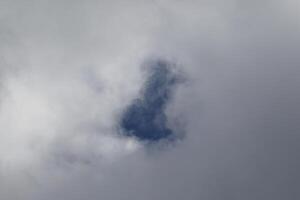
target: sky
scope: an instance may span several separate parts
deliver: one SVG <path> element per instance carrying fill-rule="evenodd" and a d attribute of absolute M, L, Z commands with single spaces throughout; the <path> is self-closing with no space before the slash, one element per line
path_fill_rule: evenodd
<path fill-rule="evenodd" d="M 0 200 L 7 200 L 139 200 L 172 200 L 176 199 L 199 200 L 239 199 L 248 200 L 294 200 L 300 198 L 300 122 L 300 62 L 299 58 L 300 44 L 300 3 L 295 0 L 243 0 L 150 0 L 50 0 L 0 0 Z"/>

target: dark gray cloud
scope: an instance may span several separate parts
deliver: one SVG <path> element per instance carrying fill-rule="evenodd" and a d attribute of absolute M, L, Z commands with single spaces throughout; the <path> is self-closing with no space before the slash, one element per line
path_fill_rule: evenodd
<path fill-rule="evenodd" d="M 171 199 L 206 200 L 229 199 L 288 200 L 299 199 L 300 175 L 299 101 L 300 97 L 299 87 L 300 63 L 298 56 L 300 40 L 299 4 L 293 0 L 281 1 L 176 1 L 167 0 L 151 1 L 34 1 L 1 1 L 0 12 L 1 95 L 0 120 L 0 197 L 5 200 L 24 199 L 37 200 L 122 199 Z M 120 117 L 140 95 L 139 91 L 148 91 L 144 88 L 149 73 L 143 73 L 142 65 L 148 57 L 157 57 L 169 60 L 185 73 L 187 82 L 177 86 L 164 109 L 165 117 L 164 125 L 175 133 L 184 126 L 185 138 L 175 143 L 160 142 L 150 149 L 136 139 L 118 134 Z"/>

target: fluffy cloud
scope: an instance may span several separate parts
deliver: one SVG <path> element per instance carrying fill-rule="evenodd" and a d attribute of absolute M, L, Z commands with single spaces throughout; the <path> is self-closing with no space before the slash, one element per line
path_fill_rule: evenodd
<path fill-rule="evenodd" d="M 196 199 L 295 199 L 299 198 L 299 128 L 300 111 L 298 104 L 300 99 L 299 84 L 299 24 L 298 16 L 299 4 L 293 0 L 283 1 L 191 1 L 162 0 L 156 1 L 16 1 L 4 1 L 0 2 L 0 195 L 3 200 L 28 199 L 50 200 L 55 199 L 73 200 L 80 199 L 144 199 Z M 166 126 L 175 132 L 184 132 L 184 138 L 174 142 L 159 141 L 154 145 L 148 145 L 132 137 L 120 134 L 120 120 L 135 98 L 140 98 L 149 74 L 143 68 L 145 62 L 155 58 L 169 60 L 184 74 L 186 81 L 175 88 L 174 93 L 165 108 Z"/>

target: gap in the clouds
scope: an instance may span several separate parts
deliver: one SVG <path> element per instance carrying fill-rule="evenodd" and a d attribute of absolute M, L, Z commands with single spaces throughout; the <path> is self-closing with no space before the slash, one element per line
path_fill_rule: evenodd
<path fill-rule="evenodd" d="M 138 140 L 145 141 L 154 142 L 159 141 L 162 139 L 174 139 L 175 135 L 173 130 L 167 126 L 167 117 L 165 113 L 166 107 L 171 99 L 173 92 L 177 85 L 181 80 L 180 76 L 172 70 L 175 65 L 171 63 L 163 60 L 155 60 L 157 61 L 152 61 L 147 64 L 148 76 L 141 94 L 140 98 L 134 100 L 130 106 L 126 109 L 121 119 L 120 126 L 121 124 L 122 132 L 123 134 L 137 138 Z"/>

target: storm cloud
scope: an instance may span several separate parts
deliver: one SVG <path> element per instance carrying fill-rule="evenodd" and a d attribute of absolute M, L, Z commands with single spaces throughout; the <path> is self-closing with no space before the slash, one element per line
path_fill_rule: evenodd
<path fill-rule="evenodd" d="M 279 1 L 251 1 L 229 0 L 196 1 L 192 0 L 179 1 L 174 0 L 92 1 L 0 0 L 0 200 L 75 200 L 88 199 L 126 200 L 139 199 L 145 200 L 160 199 L 216 200 L 221 199 L 265 200 L 300 199 L 300 162 L 298 158 L 300 150 L 300 106 L 300 70 L 299 66 L 300 36 L 299 3 L 293 0 Z M 185 81 L 177 80 L 183 73 Z M 147 146 L 148 141 L 155 142 L 152 146 Z M 173 136 L 178 139 L 170 141 Z"/>

